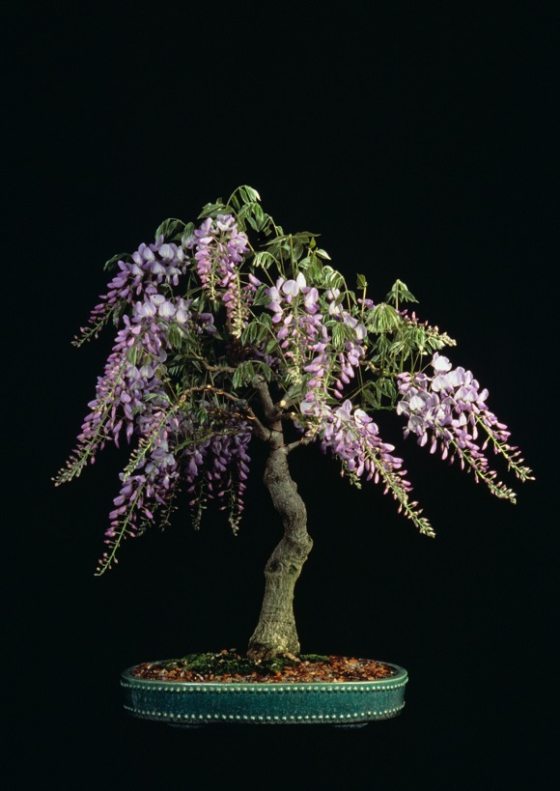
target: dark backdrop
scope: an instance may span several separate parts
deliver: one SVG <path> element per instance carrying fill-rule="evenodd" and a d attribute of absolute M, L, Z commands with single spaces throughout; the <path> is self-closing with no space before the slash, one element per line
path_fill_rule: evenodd
<path fill-rule="evenodd" d="M 215 788 L 242 782 L 244 787 L 345 788 L 500 788 L 518 778 L 520 788 L 545 770 L 552 659 L 546 641 L 555 584 L 554 515 L 547 514 L 556 426 L 553 284 L 557 207 L 554 87 L 559 67 L 552 46 L 559 15 L 410 9 L 351 2 L 311 11 L 283 4 L 240 3 L 226 10 L 206 4 L 180 11 L 153 3 L 149 13 L 131 2 L 112 7 L 46 2 L 21 4 L 5 26 L 6 43 L 14 45 L 3 96 L 10 142 L 4 149 L 11 217 L 4 232 L 4 312 L 8 314 L 4 427 L 10 443 L 4 457 L 15 509 L 5 525 L 10 609 L 15 635 L 5 652 L 23 678 L 14 701 L 11 755 L 20 756 L 10 787 L 51 787 Z M 136 661 L 246 644 L 259 612 L 263 565 L 280 532 L 261 485 L 258 450 L 242 530 L 235 539 L 219 515 L 210 513 L 200 533 L 193 532 L 184 509 L 164 536 L 156 530 L 123 546 L 119 566 L 102 578 L 92 577 L 123 456 L 113 448 L 77 482 L 55 490 L 50 481 L 72 446 L 111 342 L 110 333 L 78 352 L 69 343 L 107 282 L 100 265 L 112 254 L 151 240 L 155 227 L 168 215 L 194 220 L 204 202 L 226 196 L 241 182 L 258 188 L 265 207 L 286 230 L 313 230 L 345 275 L 364 271 L 378 300 L 400 276 L 420 299 L 419 313 L 460 339 L 452 360 L 471 368 L 491 393 L 490 406 L 509 424 L 539 480 L 520 489 L 516 508 L 498 500 L 409 441 L 403 442 L 396 421 L 380 420 L 388 438 L 398 441 L 417 491 L 439 534 L 435 542 L 419 536 L 374 486 L 355 493 L 316 449 L 292 454 L 293 471 L 307 500 L 314 548 L 297 589 L 297 615 L 303 650 L 382 658 L 406 666 L 411 674 L 406 709 L 400 718 L 355 732 L 293 728 L 205 730 L 191 733 L 130 719 L 120 711 L 118 673 Z"/>

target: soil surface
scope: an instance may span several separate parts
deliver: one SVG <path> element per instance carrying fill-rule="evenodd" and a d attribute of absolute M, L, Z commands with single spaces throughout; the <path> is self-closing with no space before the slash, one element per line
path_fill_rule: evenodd
<path fill-rule="evenodd" d="M 333 682 L 364 681 L 388 678 L 396 674 L 395 670 L 387 664 L 370 659 L 362 659 L 329 655 L 304 654 L 299 657 L 284 657 L 257 663 L 240 654 L 234 649 L 225 649 L 216 653 L 191 654 L 181 658 L 152 662 L 145 662 L 137 666 L 133 672 L 136 677 L 164 681 L 240 683 L 245 682 L 270 683 L 303 682 Z"/>

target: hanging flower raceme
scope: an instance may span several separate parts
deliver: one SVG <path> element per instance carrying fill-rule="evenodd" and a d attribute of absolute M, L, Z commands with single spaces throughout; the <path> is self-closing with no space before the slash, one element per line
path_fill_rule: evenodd
<path fill-rule="evenodd" d="M 309 386 L 314 398 L 319 397 L 319 390 L 324 383 L 328 362 L 326 351 L 330 340 L 330 335 L 324 323 L 324 317 L 319 308 L 319 293 L 317 288 L 307 286 L 305 276 L 300 272 L 295 279 L 278 278 L 275 285 L 267 289 L 268 303 L 267 307 L 273 313 L 272 322 L 276 327 L 275 333 L 287 367 L 287 375 L 290 381 L 295 384 L 301 383 L 305 374 L 311 374 Z"/>
<path fill-rule="evenodd" d="M 248 284 L 242 286 L 239 267 L 248 250 L 248 239 L 246 234 L 239 230 L 234 215 L 218 214 L 216 218 L 206 218 L 185 245 L 189 249 L 195 249 L 196 270 L 203 286 L 208 292 L 210 299 L 214 301 L 220 298 L 225 307 L 231 332 L 234 337 L 240 337 L 242 330 L 246 326 L 248 317 L 248 305 L 252 302 L 251 297 L 260 281 L 252 275 Z"/>
<path fill-rule="evenodd" d="M 117 562 L 116 553 L 123 539 L 127 537 L 137 537 L 143 533 L 147 525 L 153 521 L 155 511 L 164 508 L 170 509 L 179 477 L 178 464 L 171 449 L 177 443 L 177 433 L 180 423 L 173 409 L 169 409 L 167 400 L 163 398 L 163 404 L 158 404 L 156 400 L 149 400 L 147 409 L 138 419 L 138 429 L 142 440 L 138 450 L 132 457 L 125 471 L 119 474 L 122 485 L 118 495 L 113 500 L 114 509 L 109 513 L 110 525 L 105 534 L 104 542 L 107 546 L 99 561 L 96 573 L 101 574 L 110 568 L 113 562 Z"/>
<path fill-rule="evenodd" d="M 199 527 L 202 514 L 208 500 L 216 500 L 221 510 L 228 510 L 229 523 L 234 533 L 237 533 L 244 506 L 244 497 L 249 470 L 250 458 L 248 450 L 252 435 L 252 429 L 247 420 L 234 412 L 221 417 L 219 424 L 215 424 L 206 435 L 197 440 L 192 423 L 187 430 L 187 436 L 193 436 L 192 442 L 188 442 L 184 453 L 189 504 L 194 514 L 195 527 Z"/>
<path fill-rule="evenodd" d="M 118 446 L 121 429 L 125 429 L 127 441 L 131 440 L 135 426 L 135 416 L 142 413 L 146 408 L 149 398 L 161 403 L 165 396 L 161 382 L 156 372 L 158 365 L 166 361 L 169 342 L 167 332 L 169 322 L 173 321 L 184 326 L 190 319 L 189 303 L 181 298 L 167 299 L 156 291 L 156 286 L 148 285 L 145 299 L 134 304 L 131 317 L 125 314 L 122 320 L 124 326 L 118 331 L 112 351 L 105 365 L 103 375 L 98 378 L 95 398 L 88 403 L 89 411 L 82 424 L 77 446 L 67 463 L 54 481 L 59 484 L 70 480 L 80 474 L 87 463 L 94 463 L 98 451 L 102 450 L 109 440 Z"/>
<path fill-rule="evenodd" d="M 93 308 L 86 326 L 81 328 L 81 335 L 75 340 L 75 345 L 79 345 L 89 337 L 95 337 L 115 307 L 122 303 L 132 304 L 136 300 L 141 299 L 150 286 L 154 287 L 164 284 L 175 286 L 179 284 L 180 276 L 185 273 L 188 260 L 181 246 L 165 241 L 162 235 L 154 243 L 147 245 L 142 243 L 132 255 L 130 261 L 119 260 L 117 264 L 119 271 L 108 284 L 106 293 L 100 295 L 100 302 Z"/>
<path fill-rule="evenodd" d="M 344 397 L 343 389 L 354 377 L 361 360 L 365 355 L 364 340 L 366 336 L 366 327 L 340 304 L 341 291 L 335 288 L 326 290 L 325 295 L 328 307 L 321 303 L 318 288 L 308 286 L 304 274 L 300 272 L 295 279 L 278 278 L 275 285 L 267 290 L 269 300 L 268 307 L 273 313 L 272 321 L 276 326 L 276 335 L 288 366 L 288 375 L 293 383 L 300 383 L 305 374 L 312 374 L 306 383 L 304 405 L 326 400 L 331 387 L 335 397 L 340 400 Z M 354 337 L 346 339 L 343 349 L 333 358 L 332 335 L 326 323 L 327 319 L 335 320 L 353 331 Z"/>
<path fill-rule="evenodd" d="M 342 307 L 338 301 L 340 294 L 339 289 L 329 289 L 326 296 L 329 301 L 329 315 L 334 316 L 346 327 L 351 328 L 354 332 L 354 338 L 345 341 L 344 348 L 338 355 L 338 373 L 334 387 L 334 396 L 340 400 L 344 397 L 344 389 L 354 378 L 361 361 L 366 355 L 364 342 L 367 332 L 364 324 Z"/>
<path fill-rule="evenodd" d="M 412 486 L 406 477 L 407 472 L 403 467 L 403 460 L 393 454 L 394 446 L 383 441 L 379 434 L 379 427 L 363 409 L 354 408 L 351 401 L 347 399 L 339 406 L 333 409 L 324 402 L 316 409 L 305 406 L 303 410 L 306 417 L 317 423 L 317 428 L 311 428 L 310 438 L 318 437 L 323 452 L 330 452 L 342 462 L 342 470 L 356 486 L 360 486 L 360 479 L 383 484 L 385 493 L 389 492 L 399 504 L 399 508 L 419 529 L 421 533 L 432 536 L 434 532 L 428 520 L 421 516 L 422 511 L 418 506 L 418 502 L 409 500 L 409 496 Z"/>
<path fill-rule="evenodd" d="M 501 455 L 506 459 L 508 468 L 522 481 L 532 479 L 531 470 L 522 464 L 523 460 L 518 448 L 508 443 L 510 432 L 487 407 L 488 389 L 480 390 L 480 385 L 471 372 L 461 367 L 453 368 L 449 360 L 436 352 L 431 360 L 432 375 L 425 373 L 401 373 L 398 378 L 398 388 L 401 397 L 397 406 L 397 413 L 406 416 L 408 420 L 404 430 L 405 436 L 412 433 L 418 437 L 418 443 L 423 446 L 429 444 L 431 454 L 439 451 L 442 459 L 459 460 L 461 468 L 472 470 L 476 481 L 483 480 L 495 496 L 515 502 L 515 493 L 497 479 L 497 472 L 491 469 L 485 452 L 490 445 L 495 453 Z"/>

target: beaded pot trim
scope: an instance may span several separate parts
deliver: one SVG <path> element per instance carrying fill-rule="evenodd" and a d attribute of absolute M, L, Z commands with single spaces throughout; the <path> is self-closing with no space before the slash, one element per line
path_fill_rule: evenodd
<path fill-rule="evenodd" d="M 333 723 L 363 722 L 371 720 L 388 719 L 396 716 L 405 706 L 404 702 L 398 706 L 377 711 L 364 711 L 345 714 L 321 714 L 275 715 L 225 714 L 210 714 L 203 716 L 192 714 L 172 714 L 168 712 L 161 712 L 154 710 L 140 710 L 124 705 L 125 709 L 135 716 L 146 719 L 162 720 L 168 722 L 206 724 L 232 721 L 257 724 L 261 722 L 283 724 L 297 723 L 297 724 L 326 722 Z"/>
<path fill-rule="evenodd" d="M 389 664 L 397 672 L 392 678 L 358 682 L 277 683 L 273 682 L 254 682 L 240 683 L 161 681 L 137 678 L 133 674 L 136 665 L 124 671 L 121 676 L 125 710 L 134 716 L 184 726 L 215 723 L 282 724 L 340 724 L 359 723 L 396 717 L 404 706 L 404 691 L 409 676 L 404 668 Z"/>

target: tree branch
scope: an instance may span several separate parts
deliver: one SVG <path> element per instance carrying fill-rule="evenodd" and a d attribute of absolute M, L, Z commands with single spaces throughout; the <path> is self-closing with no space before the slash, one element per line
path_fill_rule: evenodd
<path fill-rule="evenodd" d="M 255 427 L 255 432 L 258 438 L 265 442 L 270 442 L 272 434 L 272 430 L 263 425 L 263 424 L 251 408 L 252 407 L 246 406 L 249 414 L 249 418 L 253 423 Z"/>
<path fill-rule="evenodd" d="M 311 438 L 306 437 L 302 437 L 301 439 L 293 441 L 285 446 L 287 454 L 293 450 L 301 446 L 309 444 L 312 441 Z"/>
<path fill-rule="evenodd" d="M 280 411 L 273 401 L 267 384 L 263 377 L 258 376 L 253 380 L 253 384 L 259 396 L 266 420 L 271 423 L 277 421 L 280 415 Z"/>
<path fill-rule="evenodd" d="M 213 373 L 235 373 L 236 369 L 233 367 L 225 365 L 212 365 L 207 362 L 204 358 L 200 357 L 196 357 L 203 365 L 206 370 Z"/>

